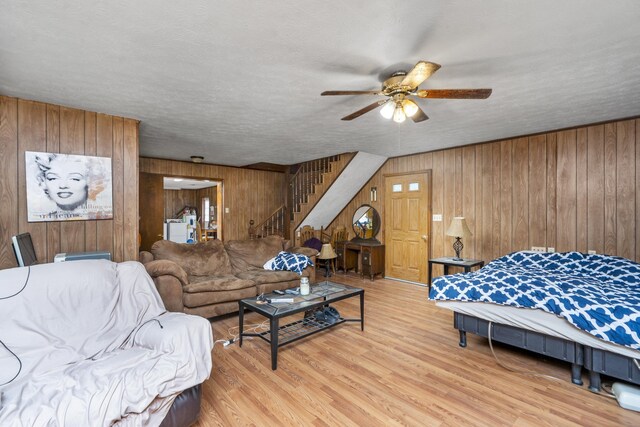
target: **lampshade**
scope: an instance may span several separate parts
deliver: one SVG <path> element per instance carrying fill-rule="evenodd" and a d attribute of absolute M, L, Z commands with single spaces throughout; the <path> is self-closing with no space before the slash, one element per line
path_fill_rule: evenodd
<path fill-rule="evenodd" d="M 410 117 L 414 116 L 417 112 L 419 107 L 418 107 L 416 103 L 411 100 L 407 99 L 406 99 L 402 101 L 403 110 L 406 115 L 406 116 Z"/>
<path fill-rule="evenodd" d="M 467 225 L 464 217 L 454 217 L 446 233 L 447 236 L 458 237 L 464 238 L 472 236 L 471 232 Z"/>
<path fill-rule="evenodd" d="M 395 109 L 393 117 L 394 122 L 398 123 L 402 123 L 406 120 L 406 116 L 401 103 L 398 103 Z"/>
<path fill-rule="evenodd" d="M 393 100 L 389 99 L 384 105 L 380 111 L 380 114 L 386 119 L 391 119 L 393 116 L 395 108 L 396 108 L 395 103 Z"/>
<path fill-rule="evenodd" d="M 323 244 L 320 253 L 317 258 L 320 259 L 332 259 L 337 257 L 337 255 L 329 242 L 328 244 Z"/>

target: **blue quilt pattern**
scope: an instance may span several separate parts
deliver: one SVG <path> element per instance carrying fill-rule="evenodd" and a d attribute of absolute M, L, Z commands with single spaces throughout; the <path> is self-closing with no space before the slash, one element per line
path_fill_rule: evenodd
<path fill-rule="evenodd" d="M 307 266 L 312 266 L 314 265 L 310 258 L 302 254 L 289 253 L 282 251 L 275 257 L 273 267 L 274 270 L 284 270 L 293 271 L 301 275 L 303 271 Z"/>
<path fill-rule="evenodd" d="M 564 318 L 575 326 L 601 339 L 640 351 L 640 264 L 618 257 L 602 255 L 584 255 L 578 252 L 558 253 L 540 253 L 516 252 L 494 260 L 476 272 L 443 276 L 434 279 L 430 293 L 430 299 L 486 302 L 519 307 L 540 309 Z"/>

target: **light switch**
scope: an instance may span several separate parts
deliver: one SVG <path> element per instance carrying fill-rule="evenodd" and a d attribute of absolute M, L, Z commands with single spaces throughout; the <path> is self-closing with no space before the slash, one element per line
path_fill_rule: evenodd
<path fill-rule="evenodd" d="M 229 208 L 227 207 L 225 207 L 225 213 L 228 214 L 229 212 Z"/>
<path fill-rule="evenodd" d="M 433 214 L 432 217 L 432 221 L 435 222 L 441 222 L 443 219 L 442 214 Z"/>

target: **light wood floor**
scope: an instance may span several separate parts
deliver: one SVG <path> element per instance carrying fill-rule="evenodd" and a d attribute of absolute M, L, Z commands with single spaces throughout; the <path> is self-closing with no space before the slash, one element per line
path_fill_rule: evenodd
<path fill-rule="evenodd" d="M 277 371 L 271 371 L 269 344 L 257 338 L 246 340 L 241 349 L 236 343 L 225 349 L 219 344 L 214 348 L 212 376 L 203 387 L 202 414 L 197 426 L 229 426 L 244 425 L 267 426 L 441 426 L 534 426 L 640 426 L 640 414 L 620 408 L 614 399 L 594 394 L 570 383 L 569 365 L 551 360 L 539 361 L 537 357 L 496 344 L 495 348 L 501 360 L 512 366 L 562 378 L 563 382 L 512 373 L 497 365 L 485 340 L 469 333 L 467 349 L 458 347 L 458 334 L 452 325 L 452 313 L 428 301 L 426 288 L 383 279 L 362 280 L 355 275 L 339 274 L 331 280 L 365 288 L 365 329 L 362 333 L 358 323 L 348 323 L 289 345 L 280 350 Z M 237 325 L 237 314 L 213 322 L 214 336 L 218 339 L 227 336 L 227 329 Z M 335 304 L 343 316 L 359 317 L 358 297 Z M 251 312 L 246 321 L 256 324 L 264 319 Z"/>

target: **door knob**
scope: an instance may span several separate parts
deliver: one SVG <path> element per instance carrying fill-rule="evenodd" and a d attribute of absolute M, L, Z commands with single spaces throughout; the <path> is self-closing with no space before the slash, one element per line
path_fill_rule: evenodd
<path fill-rule="evenodd" d="M 427 241 L 428 237 L 428 235 L 422 235 L 421 238 L 425 241 Z"/>

